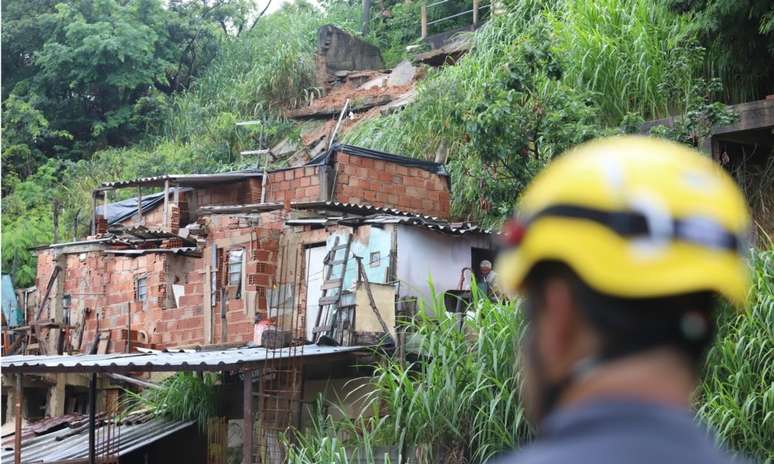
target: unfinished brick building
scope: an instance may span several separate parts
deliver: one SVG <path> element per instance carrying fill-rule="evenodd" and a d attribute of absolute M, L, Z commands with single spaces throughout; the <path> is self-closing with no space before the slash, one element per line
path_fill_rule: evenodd
<path fill-rule="evenodd" d="M 353 218 L 372 219 L 375 214 L 397 218 L 393 224 L 417 221 L 441 231 L 446 226 L 451 236 L 474 226 L 460 225 L 456 231 L 445 221 L 449 215 L 449 180 L 442 165 L 339 144 L 323 156 L 303 166 L 266 172 L 252 171 L 195 175 L 171 175 L 107 183 L 94 192 L 93 234 L 81 242 L 56 244 L 38 249 L 37 289 L 42 292 L 51 280 L 55 267 L 62 269 L 55 280 L 46 310 L 50 318 L 76 328 L 63 341 L 49 341 L 47 352 L 55 352 L 57 342 L 67 351 L 98 352 L 128 351 L 133 349 L 216 344 L 242 344 L 253 341 L 256 320 L 267 320 L 293 328 L 293 338 L 300 342 L 314 340 L 312 322 L 307 321 L 308 268 L 311 264 L 319 275 L 325 250 L 329 252 L 336 231 L 345 230 L 341 243 L 360 225 L 366 230 L 378 228 L 373 224 L 353 224 Z M 387 248 L 366 257 L 373 283 L 393 283 L 398 280 L 396 251 Z M 108 193 L 118 189 L 137 189 L 136 212 L 128 214 L 123 209 L 116 215 Z M 162 194 L 142 196 L 142 189 L 164 188 Z M 345 271 L 352 279 L 358 274 L 354 259 Z M 488 236 L 480 235 L 486 243 L 480 246 L 489 249 Z M 383 231 L 391 221 L 385 221 L 377 227 Z M 370 270 L 383 269 L 380 276 Z"/>
<path fill-rule="evenodd" d="M 409 316 L 436 291 L 463 291 L 470 282 L 471 271 L 484 259 L 492 259 L 492 235 L 474 225 L 449 221 L 449 179 L 443 165 L 345 145 L 334 145 L 328 152 L 302 166 L 268 171 L 252 170 L 213 174 L 168 175 L 106 183 L 93 192 L 92 232 L 85 240 L 37 248 L 36 308 L 27 311 L 28 330 L 9 362 L 25 372 L 42 361 L 56 364 L 42 370 L 56 377 L 28 375 L 18 391 L 30 404 L 32 391 L 45 392 L 45 415 L 56 416 L 71 412 L 70 403 L 83 403 L 85 377 L 59 364 L 74 365 L 112 359 L 138 363 L 130 370 L 108 363 L 99 391 L 106 398 L 118 398 L 116 382 L 139 381 L 115 373 L 209 369 L 195 365 L 158 365 L 155 357 L 195 350 L 195 359 L 223 359 L 224 371 L 241 370 L 245 398 L 252 398 L 253 381 L 257 379 L 259 420 L 244 422 L 246 437 L 259 430 L 256 448 L 244 443 L 258 462 L 284 462 L 279 439 L 289 426 L 300 427 L 305 404 L 312 404 L 318 394 L 345 396 L 361 362 L 351 357 L 374 346 L 405 346 L 405 334 L 398 333 L 398 317 Z M 111 202 L 119 189 L 133 192 L 135 197 Z M 252 401 L 243 401 L 244 417 L 253 417 Z M 90 391 L 96 391 L 96 374 L 92 374 Z M 50 356 L 70 353 L 98 356 Z M 326 353 L 327 361 L 309 360 Z M 261 376 L 251 376 L 259 362 Z M 221 378 L 222 388 L 229 388 L 227 377 Z"/>

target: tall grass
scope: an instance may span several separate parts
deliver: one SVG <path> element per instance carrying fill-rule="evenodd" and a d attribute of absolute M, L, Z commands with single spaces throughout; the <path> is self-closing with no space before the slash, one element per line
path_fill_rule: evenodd
<path fill-rule="evenodd" d="M 688 18 L 673 14 L 664 1 L 642 0 L 576 0 L 567 2 L 565 8 L 553 10 L 548 15 L 557 37 L 557 50 L 563 61 L 566 80 L 572 85 L 593 91 L 608 125 L 617 125 L 627 113 L 636 113 L 646 119 L 665 117 L 683 111 L 694 80 L 701 74 L 702 51 L 698 49 L 696 34 L 689 30 Z"/>
<path fill-rule="evenodd" d="M 529 433 L 518 398 L 518 363 L 515 346 L 520 335 L 521 319 L 513 303 L 498 304 L 476 295 L 475 314 L 462 322 L 442 310 L 439 301 L 434 316 L 423 313 L 407 325 L 417 343 L 414 347 L 420 358 L 412 363 L 404 363 L 392 358 L 386 358 L 376 366 L 368 391 L 354 391 L 349 394 L 366 399 L 360 418 L 350 420 L 334 420 L 321 409 L 313 427 L 300 435 L 297 443 L 289 445 L 290 462 L 300 463 L 323 462 L 349 462 L 335 457 L 350 456 L 356 449 L 361 458 L 381 447 L 394 447 L 414 462 L 426 463 L 445 462 L 456 463 L 485 461 L 500 452 L 514 447 L 527 438 Z"/>
<path fill-rule="evenodd" d="M 127 390 L 128 397 L 123 406 L 125 410 L 142 409 L 147 409 L 155 415 L 181 421 L 195 420 L 200 428 L 204 429 L 208 418 L 214 416 L 217 410 L 218 401 L 215 374 L 206 373 L 202 378 L 192 373 L 178 373 L 164 380 L 158 388 L 145 389 L 139 394 Z"/>
<path fill-rule="evenodd" d="M 720 439 L 730 447 L 754 458 L 759 462 L 774 463 L 774 245 L 770 244 L 768 250 L 752 254 L 753 283 L 748 311 L 734 313 L 730 307 L 719 318 L 720 331 L 717 341 L 709 353 L 704 381 L 699 392 L 699 415 L 715 429 Z"/>
<path fill-rule="evenodd" d="M 415 462 L 481 463 L 504 450 L 517 448 L 530 439 L 531 432 L 524 418 L 518 394 L 519 368 L 516 348 L 523 326 L 521 314 L 513 302 L 494 303 L 476 296 L 476 315 L 464 321 L 461 329 L 459 320 L 445 313 L 439 300 L 436 304 L 435 318 L 424 313 L 407 325 L 419 342 L 415 347 L 419 357 L 415 362 L 406 364 L 387 356 L 376 366 L 368 391 L 354 390 L 350 396 L 367 399 L 359 417 L 352 419 L 335 419 L 320 402 L 311 427 L 298 433 L 295 441 L 287 442 L 289 462 L 299 464 L 318 462 L 375 462 L 373 457 L 387 447 L 399 449 L 403 459 L 410 458 Z M 732 449 L 766 463 L 774 463 L 774 248 L 770 244 L 767 250 L 754 252 L 751 263 L 754 280 L 748 311 L 736 314 L 728 308 L 719 318 L 720 332 L 709 354 L 696 405 L 699 417 L 713 428 L 724 443 Z"/>

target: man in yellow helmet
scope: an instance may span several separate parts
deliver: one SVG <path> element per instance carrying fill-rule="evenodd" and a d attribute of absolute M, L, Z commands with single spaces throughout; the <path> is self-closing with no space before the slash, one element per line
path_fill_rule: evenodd
<path fill-rule="evenodd" d="M 503 230 L 509 247 L 498 259 L 496 268 L 502 289 L 521 294 L 528 326 L 522 345 L 524 372 L 523 400 L 528 414 L 538 425 L 538 439 L 501 463 L 644 463 L 724 463 L 732 461 L 695 421 L 690 406 L 706 350 L 713 339 L 715 306 L 719 297 L 739 307 L 745 303 L 748 281 L 745 258 L 749 218 L 745 200 L 733 180 L 711 160 L 685 146 L 653 138 L 624 136 L 585 143 L 553 161 L 530 185 L 518 203 L 515 219 Z"/>

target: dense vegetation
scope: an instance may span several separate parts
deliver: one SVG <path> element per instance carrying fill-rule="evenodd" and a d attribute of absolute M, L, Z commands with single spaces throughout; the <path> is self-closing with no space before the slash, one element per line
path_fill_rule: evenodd
<path fill-rule="evenodd" d="M 462 331 L 459 320 L 446 313 L 439 301 L 436 318 L 423 315 L 407 323 L 405 329 L 419 335 L 421 359 L 413 364 L 384 356 L 371 381 L 372 391 L 353 391 L 352 396 L 366 395 L 361 417 L 354 419 L 335 419 L 328 412 L 337 405 L 320 405 L 313 425 L 289 443 L 289 462 L 299 464 L 322 462 L 355 462 L 355 457 L 371 462 L 396 448 L 405 456 L 412 456 L 420 462 L 478 463 L 528 440 L 532 432 L 525 420 L 518 396 L 519 360 L 515 353 L 522 327 L 518 309 L 513 302 L 495 303 L 476 296 L 475 317 L 466 319 Z M 719 316 L 720 334 L 707 359 L 705 377 L 697 398 L 698 415 L 717 431 L 719 440 L 759 462 L 774 463 L 774 331 L 774 247 L 758 253 L 753 258 L 754 283 L 747 312 L 739 312 L 724 306 Z"/>
<path fill-rule="evenodd" d="M 362 23 L 362 6 L 341 0 L 323 0 L 320 9 L 300 0 L 270 15 L 261 15 L 250 0 L 9 0 L 2 2 L 2 268 L 21 286 L 31 285 L 36 272 L 28 247 L 83 236 L 87 229 L 90 190 L 103 181 L 172 172 L 210 172 L 241 167 L 240 150 L 267 147 L 299 131 L 281 113 L 319 94 L 313 79 L 313 53 L 316 28 L 329 22 L 358 34 Z M 543 166 L 569 146 L 595 136 L 635 130 L 643 120 L 683 113 L 685 121 L 673 129 L 658 129 L 660 135 L 694 145 L 713 123 L 732 119 L 722 104 L 761 98 L 774 89 L 774 7 L 769 1 L 699 0 L 507 0 L 506 12 L 470 36 L 474 49 L 457 64 L 432 71 L 420 85 L 417 100 L 401 112 L 367 121 L 346 136 L 349 142 L 393 152 L 446 161 L 452 173 L 454 214 L 496 225 L 509 211 L 517 194 Z M 353 449 L 372 454 L 382 445 L 398 445 L 429 460 L 481 460 L 530 436 L 518 405 L 518 368 L 512 349 L 521 327 L 512 305 L 480 301 L 477 315 L 460 333 L 456 320 L 425 318 L 409 323 L 423 338 L 422 351 L 430 355 L 428 364 L 404 365 L 387 359 L 377 370 L 366 416 L 356 422 L 334 421 L 322 409 L 314 427 L 290 450 L 293 462 L 345 461 Z M 767 462 L 774 462 L 774 377 L 771 360 L 774 355 L 774 253 L 769 249 L 754 256 L 756 281 L 749 312 L 721 318 L 722 335 L 710 354 L 698 409 L 730 445 Z M 420 2 L 382 1 L 372 8 L 366 39 L 380 47 L 389 66 L 411 55 L 406 46 L 418 44 Z M 141 400 L 161 414 L 203 420 L 212 401 L 209 383 L 180 375 Z M 454 0 L 430 14 L 433 19 L 470 3 Z M 239 120 L 258 120 L 258 126 L 237 127 Z M 462 18 L 443 27 L 460 26 L 468 19 Z M 750 185 L 752 193 L 769 191 Z"/>
<path fill-rule="evenodd" d="M 90 189 L 103 181 L 169 172 L 208 172 L 241 167 L 240 150 L 265 148 L 298 131 L 281 112 L 319 94 L 313 82 L 313 53 L 316 28 L 328 22 L 356 33 L 362 24 L 362 7 L 339 0 L 323 1 L 320 9 L 300 1 L 264 17 L 248 0 L 33 0 L 10 0 L 2 4 L 2 121 L 3 267 L 20 287 L 32 284 L 34 261 L 29 246 L 82 236 L 87 232 Z M 697 126 L 706 126 L 727 116 L 708 104 L 716 99 L 759 98 L 771 89 L 771 60 L 754 58 L 771 52 L 771 6 L 759 1 L 750 10 L 726 0 L 678 1 L 610 0 L 602 1 L 508 0 L 506 16 L 496 17 L 472 37 L 475 49 L 457 65 L 432 72 L 420 88 L 418 101 L 402 112 L 370 121 L 348 137 L 350 142 L 398 153 L 447 160 L 454 177 L 454 213 L 490 224 L 497 223 L 511 207 L 514 196 L 545 163 L 568 146 L 600 134 L 632 129 L 641 120 L 688 112 L 698 119 L 674 137 L 695 144 Z M 367 40 L 380 46 L 389 65 L 409 55 L 406 46 L 419 43 L 418 2 L 383 1 L 372 7 Z M 719 45 L 720 32 L 731 38 L 744 37 L 751 50 L 743 52 Z M 467 3 L 455 0 L 430 9 L 431 19 L 462 9 Z M 467 23 L 467 17 L 432 26 L 430 33 Z M 262 124 L 246 127 L 234 126 L 239 120 L 258 120 Z"/>
<path fill-rule="evenodd" d="M 4 272 L 11 273 L 17 286 L 31 285 L 36 265 L 28 247 L 85 235 L 88 229 L 91 190 L 103 181 L 173 172 L 210 172 L 239 168 L 241 149 L 264 148 L 293 133 L 292 125 L 279 115 L 283 105 L 301 104 L 312 85 L 314 40 L 317 27 L 330 21 L 348 29 L 359 23 L 358 8 L 343 3 L 330 6 L 326 14 L 303 2 L 263 18 L 246 6 L 254 2 L 234 0 L 196 2 L 174 1 L 163 9 L 161 0 L 103 1 L 83 0 L 56 7 L 57 1 L 37 2 L 32 10 L 26 1 L 3 1 L 3 166 L 2 263 Z M 123 43 L 134 39 L 120 36 L 119 15 L 127 15 L 126 21 L 141 23 L 149 8 L 155 13 L 152 31 L 144 29 L 142 40 L 150 40 L 136 52 L 151 70 L 135 63 L 130 66 L 145 77 L 126 78 L 138 87 L 132 91 L 118 74 L 124 69 Z M 50 90 L 52 97 L 43 99 L 35 89 L 46 89 L 39 61 L 47 44 L 49 48 L 66 48 L 73 54 L 51 78 L 58 77 L 59 86 L 66 82 L 68 90 Z M 77 38 L 68 30 L 77 26 L 99 34 L 100 40 Z M 92 92 L 98 92 L 111 102 L 94 106 L 89 113 L 82 109 L 93 104 Z M 41 21 L 52 21 L 67 30 L 56 36 Z M 241 120 L 260 120 L 264 124 L 237 129 L 235 123 Z M 89 56 L 105 56 L 104 64 L 95 67 Z M 117 74 L 108 81 L 104 69 Z M 77 130 L 71 116 L 79 115 Z M 58 109 L 73 110 L 69 117 Z M 84 85 L 83 95 L 73 90 Z M 58 212 L 58 225 L 52 224 Z"/>

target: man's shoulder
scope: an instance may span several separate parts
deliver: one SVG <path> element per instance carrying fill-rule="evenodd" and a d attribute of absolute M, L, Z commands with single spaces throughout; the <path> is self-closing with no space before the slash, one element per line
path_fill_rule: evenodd
<path fill-rule="evenodd" d="M 743 460 L 734 460 L 724 452 L 714 447 L 705 447 L 701 449 L 681 449 L 668 445 L 659 447 L 657 443 L 633 439 L 616 442 L 596 441 L 554 444 L 549 441 L 530 445 L 518 451 L 499 456 L 490 462 L 494 464 L 565 464 L 569 462 L 580 464 L 618 464 L 622 463 L 633 464 L 669 463 L 692 464 L 744 464 Z"/>
<path fill-rule="evenodd" d="M 582 464 L 588 463 L 601 464 L 625 463 L 632 464 L 660 463 L 703 464 L 730 464 L 736 462 L 723 450 L 715 445 L 709 434 L 698 425 L 688 412 L 645 404 L 607 402 L 566 411 L 561 411 L 547 420 L 546 435 L 517 452 L 494 460 L 495 464 L 555 464 L 571 462 Z"/>

